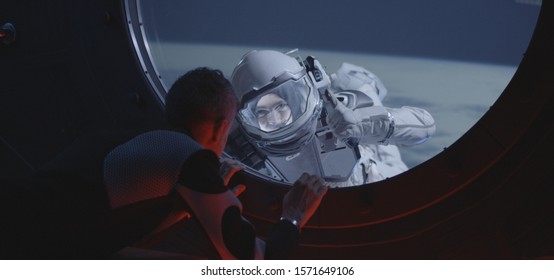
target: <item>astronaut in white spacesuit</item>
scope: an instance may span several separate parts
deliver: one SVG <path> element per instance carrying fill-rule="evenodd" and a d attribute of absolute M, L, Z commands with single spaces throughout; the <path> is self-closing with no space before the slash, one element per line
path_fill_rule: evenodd
<path fill-rule="evenodd" d="M 274 50 L 260 50 L 247 53 L 234 69 L 231 79 L 236 93 L 241 102 L 237 116 L 240 131 L 250 143 L 265 154 L 265 168 L 259 171 L 282 181 L 294 181 L 301 170 L 321 175 L 331 186 L 340 187 L 359 185 L 379 181 L 396 175 L 409 169 L 402 160 L 397 146 L 408 146 L 423 143 L 435 133 L 434 119 L 426 110 L 414 107 L 388 108 L 383 106 L 382 101 L 388 92 L 378 77 L 364 68 L 345 63 L 333 74 L 327 75 L 319 62 L 310 56 L 302 60 Z"/>

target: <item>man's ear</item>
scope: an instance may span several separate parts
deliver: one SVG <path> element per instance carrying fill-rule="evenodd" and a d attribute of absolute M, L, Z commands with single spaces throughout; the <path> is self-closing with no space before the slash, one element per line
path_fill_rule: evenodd
<path fill-rule="evenodd" d="M 217 120 L 216 120 L 214 124 L 212 136 L 212 141 L 221 141 L 221 139 L 225 138 L 227 131 L 228 128 L 231 124 L 231 122 L 225 118 L 221 118 Z"/>

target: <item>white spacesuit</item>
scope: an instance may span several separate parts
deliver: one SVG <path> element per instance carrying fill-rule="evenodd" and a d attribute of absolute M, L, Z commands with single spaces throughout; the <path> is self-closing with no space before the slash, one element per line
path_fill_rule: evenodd
<path fill-rule="evenodd" d="M 240 131 L 249 141 L 266 155 L 264 172 L 273 177 L 285 181 L 293 181 L 302 171 L 320 175 L 333 186 L 339 187 L 359 185 L 378 181 L 408 170 L 396 145 L 408 146 L 423 143 L 435 133 L 434 119 L 426 110 L 412 107 L 390 108 L 382 106 L 382 100 L 387 94 L 386 88 L 375 75 L 363 68 L 345 62 L 333 75 L 327 75 L 318 61 L 311 57 L 302 60 L 277 51 L 261 50 L 248 52 L 235 68 L 231 78 L 234 89 L 241 102 L 237 116 Z"/>

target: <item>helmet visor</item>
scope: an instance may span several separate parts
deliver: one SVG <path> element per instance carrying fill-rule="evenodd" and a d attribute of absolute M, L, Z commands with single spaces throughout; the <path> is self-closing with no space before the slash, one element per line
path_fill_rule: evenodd
<path fill-rule="evenodd" d="M 310 97 L 311 89 L 308 85 L 306 79 L 303 78 L 298 80 L 289 80 L 273 88 L 261 91 L 256 96 L 245 103 L 239 111 L 239 117 L 242 124 L 258 130 L 263 133 L 269 133 L 276 132 L 286 127 L 292 126 L 307 110 L 307 104 Z"/>

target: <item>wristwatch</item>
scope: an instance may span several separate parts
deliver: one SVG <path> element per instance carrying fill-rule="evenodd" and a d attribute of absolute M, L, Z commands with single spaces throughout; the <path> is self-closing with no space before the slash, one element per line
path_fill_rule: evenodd
<path fill-rule="evenodd" d="M 281 221 L 287 221 L 295 226 L 298 230 L 300 233 L 300 229 L 299 222 L 297 220 L 285 217 L 281 217 L 280 220 Z"/>

